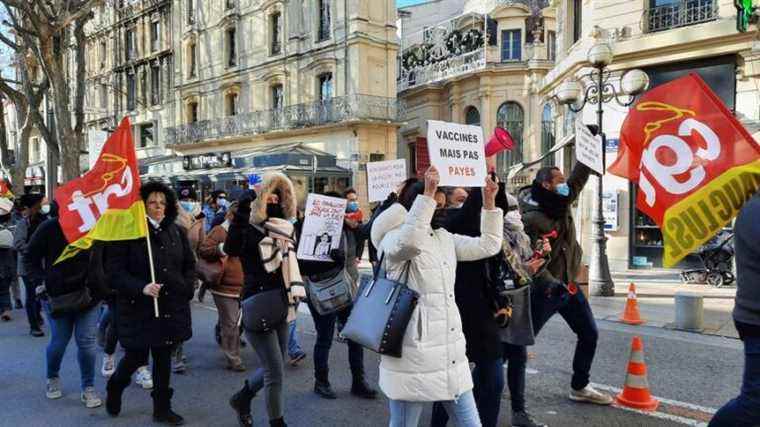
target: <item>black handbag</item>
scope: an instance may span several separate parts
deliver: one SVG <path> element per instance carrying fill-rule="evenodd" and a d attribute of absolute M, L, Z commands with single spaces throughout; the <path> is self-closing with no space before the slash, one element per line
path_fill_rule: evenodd
<path fill-rule="evenodd" d="M 243 300 L 241 304 L 242 318 L 243 326 L 245 330 L 256 333 L 262 333 L 267 332 L 275 328 L 281 324 L 287 319 L 288 309 L 288 305 L 285 293 L 283 289 L 272 289 L 257 293 Z"/>
<path fill-rule="evenodd" d="M 380 354 L 395 357 L 401 357 L 403 339 L 412 314 L 418 303 L 419 294 L 407 286 L 411 262 L 407 262 L 401 274 L 402 282 L 387 279 L 382 257 L 380 261 L 380 266 L 371 280 L 363 280 L 355 301 L 353 309 L 341 333 L 342 337 Z"/>
<path fill-rule="evenodd" d="M 53 318 L 68 314 L 73 314 L 78 313 L 92 305 L 93 299 L 88 287 L 84 287 L 76 291 L 56 296 L 52 296 L 48 295 L 48 300 L 50 307 L 50 313 Z"/>

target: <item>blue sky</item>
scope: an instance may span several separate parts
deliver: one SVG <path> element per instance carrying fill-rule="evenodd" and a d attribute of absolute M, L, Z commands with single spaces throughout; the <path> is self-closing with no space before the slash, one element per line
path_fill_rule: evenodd
<path fill-rule="evenodd" d="M 396 0 L 397 7 L 403 7 L 424 2 L 428 0 Z"/>

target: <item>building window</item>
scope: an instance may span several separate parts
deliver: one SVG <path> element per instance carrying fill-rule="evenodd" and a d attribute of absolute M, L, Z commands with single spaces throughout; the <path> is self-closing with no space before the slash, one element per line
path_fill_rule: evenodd
<path fill-rule="evenodd" d="M 145 68 L 143 68 L 140 73 L 140 99 L 141 107 L 147 106 L 148 102 L 147 94 L 148 84 L 148 76 Z"/>
<path fill-rule="evenodd" d="M 128 72 L 126 77 L 127 91 L 127 109 L 131 111 L 135 109 L 136 93 L 136 86 L 135 77 L 133 72 Z"/>
<path fill-rule="evenodd" d="M 188 122 L 191 123 L 195 123 L 199 121 L 199 108 L 198 103 L 197 101 L 193 101 L 188 104 Z"/>
<path fill-rule="evenodd" d="M 281 53 L 282 49 L 281 40 L 280 42 L 281 34 L 281 15 L 279 12 L 271 15 L 270 18 L 270 25 L 271 47 L 271 55 L 276 55 Z"/>
<path fill-rule="evenodd" d="M 646 24 L 646 31 L 651 32 L 662 31 L 674 28 L 693 25 L 713 20 L 718 18 L 718 2 L 715 0 L 648 0 L 648 8 L 645 12 Z"/>
<path fill-rule="evenodd" d="M 542 125 L 541 144 L 542 151 L 540 155 L 543 155 L 549 151 L 553 146 L 555 142 L 555 136 L 553 114 L 552 108 L 550 104 L 546 104 L 543 109 L 541 125 Z M 543 166 L 554 166 L 554 155 L 549 155 L 542 162 Z"/>
<path fill-rule="evenodd" d="M 196 45 L 194 41 L 188 45 L 189 67 L 189 78 L 193 78 L 197 76 Z"/>
<path fill-rule="evenodd" d="M 137 56 L 136 47 L 136 33 L 134 28 L 127 28 L 125 34 L 125 52 L 127 60 L 132 60 Z"/>
<path fill-rule="evenodd" d="M 154 63 L 151 67 L 151 105 L 159 105 L 161 102 L 161 96 L 160 67 L 158 63 Z"/>
<path fill-rule="evenodd" d="M 232 9 L 235 7 L 235 0 L 226 0 L 225 2 L 227 10 Z"/>
<path fill-rule="evenodd" d="M 319 10 L 319 18 L 318 41 L 323 41 L 328 39 L 331 37 L 330 33 L 331 27 L 330 0 L 318 0 Z"/>
<path fill-rule="evenodd" d="M 227 63 L 228 67 L 234 67 L 236 64 L 236 30 L 234 27 L 227 29 L 226 33 L 227 59 Z"/>
<path fill-rule="evenodd" d="M 547 39 L 546 43 L 547 49 L 547 59 L 550 61 L 556 61 L 556 31 L 547 31 Z"/>
<path fill-rule="evenodd" d="M 582 38 L 582 0 L 572 0 L 573 24 L 573 44 Z"/>
<path fill-rule="evenodd" d="M 233 92 L 228 94 L 227 93 L 225 105 L 226 115 L 229 116 L 233 116 L 237 115 L 238 109 L 238 94 Z"/>
<path fill-rule="evenodd" d="M 466 109 L 465 118 L 465 124 L 470 125 L 476 126 L 480 126 L 481 123 L 480 114 L 477 108 L 471 106 Z"/>
<path fill-rule="evenodd" d="M 187 7 L 187 23 L 191 26 L 194 22 L 194 0 L 188 0 L 186 1 Z"/>
<path fill-rule="evenodd" d="M 106 67 L 106 63 L 107 47 L 106 41 L 101 41 L 100 43 L 99 50 L 100 68 L 102 69 Z"/>
<path fill-rule="evenodd" d="M 144 124 L 140 126 L 140 138 L 139 142 L 140 148 L 143 148 L 153 146 L 155 141 L 154 134 L 154 127 L 152 123 L 147 123 L 149 124 Z"/>
<path fill-rule="evenodd" d="M 333 84 L 332 73 L 325 73 L 318 76 L 319 88 L 319 101 L 324 102 L 329 101 L 333 95 Z"/>
<path fill-rule="evenodd" d="M 278 84 L 271 86 L 271 106 L 274 111 L 282 110 L 283 106 L 283 101 L 284 101 L 283 97 L 284 93 L 282 84 Z"/>
<path fill-rule="evenodd" d="M 154 52 L 159 50 L 160 34 L 160 23 L 158 19 L 152 21 L 150 26 L 151 30 L 151 51 Z"/>
<path fill-rule="evenodd" d="M 107 86 L 105 83 L 101 83 L 99 87 L 100 106 L 103 110 L 107 108 L 108 99 L 107 90 Z"/>
<path fill-rule="evenodd" d="M 502 104 L 497 111 L 497 126 L 507 129 L 515 143 L 516 147 L 514 150 L 500 153 L 497 159 L 497 167 L 502 173 L 506 173 L 509 167 L 522 161 L 522 145 L 524 122 L 524 113 L 522 108 L 519 104 L 509 101 Z"/>
<path fill-rule="evenodd" d="M 518 29 L 514 30 L 502 30 L 502 41 L 501 52 L 502 62 L 515 61 L 521 61 L 521 30 Z"/>

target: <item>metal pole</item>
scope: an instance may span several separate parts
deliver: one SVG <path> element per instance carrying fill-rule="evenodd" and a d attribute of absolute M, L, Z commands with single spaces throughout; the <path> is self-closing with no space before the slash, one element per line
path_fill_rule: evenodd
<path fill-rule="evenodd" d="M 594 245 L 592 251 L 589 269 L 589 291 L 592 296 L 614 296 L 615 291 L 614 284 L 611 277 L 606 249 L 605 222 L 603 214 L 603 173 L 598 175 L 596 208 L 592 216 Z M 605 135 L 603 131 L 603 95 L 604 77 L 603 68 L 597 68 L 598 78 L 596 83 L 598 88 L 597 99 L 597 124 L 602 146 L 602 161 L 603 169 L 606 169 L 606 146 Z"/>

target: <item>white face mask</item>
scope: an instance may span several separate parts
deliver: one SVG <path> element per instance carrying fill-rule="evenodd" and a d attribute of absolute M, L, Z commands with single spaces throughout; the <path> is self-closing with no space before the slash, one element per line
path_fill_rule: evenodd
<path fill-rule="evenodd" d="M 46 205 L 42 205 L 40 211 L 42 214 L 46 215 L 50 213 L 50 205 L 48 204 L 44 204 Z"/>

